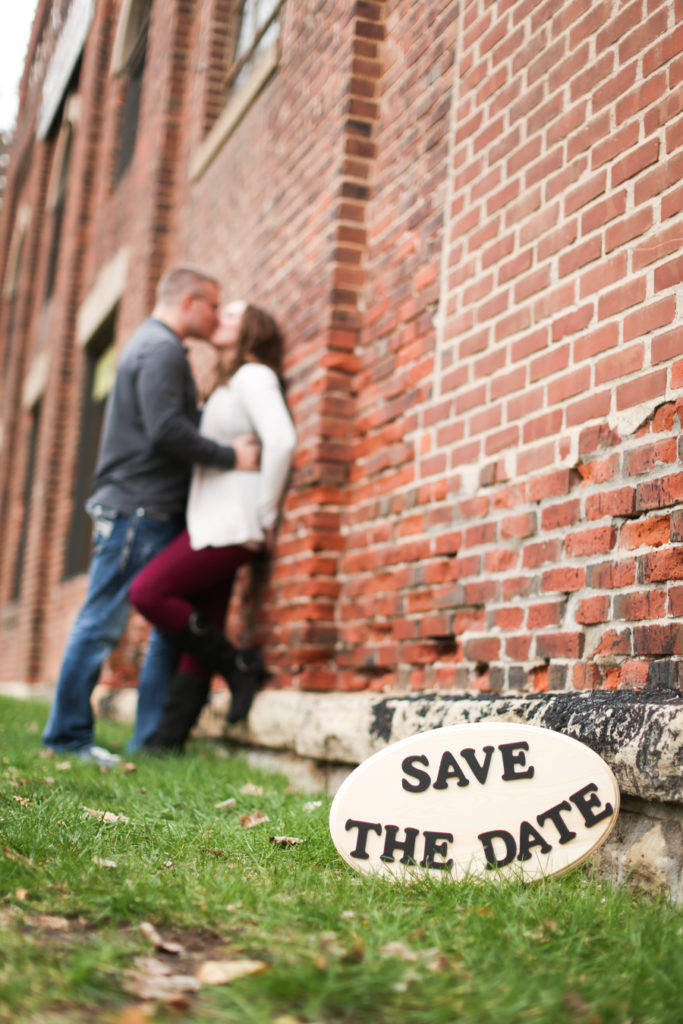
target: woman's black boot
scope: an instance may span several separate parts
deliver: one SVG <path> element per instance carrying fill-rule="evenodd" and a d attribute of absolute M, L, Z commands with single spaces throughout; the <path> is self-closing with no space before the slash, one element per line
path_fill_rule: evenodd
<path fill-rule="evenodd" d="M 259 651 L 253 650 L 241 651 L 233 646 L 217 627 L 201 612 L 195 610 L 184 628 L 176 635 L 181 647 L 193 655 L 212 672 L 222 675 L 228 684 L 232 697 L 231 706 L 226 719 L 231 723 L 235 723 L 247 717 L 254 697 L 265 676 L 265 672 Z"/>
<path fill-rule="evenodd" d="M 187 739 L 208 697 L 210 677 L 180 671 L 175 673 L 170 681 L 159 726 L 155 732 L 145 743 L 145 749 L 175 753 L 182 753 Z"/>

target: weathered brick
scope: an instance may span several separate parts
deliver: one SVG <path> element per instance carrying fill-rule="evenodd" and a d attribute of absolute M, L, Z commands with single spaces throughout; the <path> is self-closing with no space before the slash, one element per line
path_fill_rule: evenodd
<path fill-rule="evenodd" d="M 536 637 L 536 653 L 538 657 L 559 658 L 567 658 L 572 659 L 581 657 L 583 653 L 585 642 L 584 632 L 571 632 L 563 633 L 555 631 L 549 634 L 540 633 Z"/>
<path fill-rule="evenodd" d="M 666 612 L 666 593 L 660 589 L 655 590 L 629 593 L 615 595 L 613 605 L 615 618 L 630 621 L 663 617 Z"/>

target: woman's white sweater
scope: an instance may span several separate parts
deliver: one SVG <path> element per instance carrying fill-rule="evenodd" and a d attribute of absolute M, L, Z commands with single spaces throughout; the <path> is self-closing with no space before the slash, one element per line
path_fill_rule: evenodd
<path fill-rule="evenodd" d="M 244 363 L 225 386 L 217 388 L 208 399 L 203 411 L 200 428 L 202 434 L 224 445 L 229 444 L 240 435 L 254 433 L 259 437 L 262 448 L 259 472 L 230 471 L 200 466 L 194 467 L 187 507 L 187 524 L 192 548 L 198 550 L 209 546 L 220 547 L 235 544 L 254 546 L 263 543 L 266 530 L 275 523 L 294 453 L 296 434 L 275 372 L 261 363 Z"/>

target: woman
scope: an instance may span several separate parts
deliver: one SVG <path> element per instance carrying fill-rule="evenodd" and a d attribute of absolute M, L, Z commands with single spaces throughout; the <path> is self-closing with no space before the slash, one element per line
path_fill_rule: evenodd
<path fill-rule="evenodd" d="M 224 471 L 203 467 L 194 468 L 187 508 L 187 528 L 132 581 L 130 601 L 150 622 L 174 637 L 181 653 L 178 668 L 171 679 L 161 721 L 145 748 L 181 751 L 208 695 L 212 675 L 223 674 L 233 695 L 228 720 L 234 722 L 246 717 L 261 679 L 262 665 L 252 652 L 240 652 L 223 636 L 223 626 L 236 571 L 272 543 L 274 527 L 291 464 L 296 437 L 283 394 L 282 372 L 283 340 L 277 324 L 266 311 L 243 303 L 231 303 L 222 312 L 220 326 L 212 339 L 226 357 L 233 356 L 228 383 L 215 389 L 205 405 L 200 426 L 201 433 L 221 443 L 251 431 L 257 435 L 262 447 L 260 472 Z"/>

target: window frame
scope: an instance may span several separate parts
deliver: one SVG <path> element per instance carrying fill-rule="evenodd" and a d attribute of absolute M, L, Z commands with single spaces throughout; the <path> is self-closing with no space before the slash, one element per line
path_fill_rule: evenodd
<path fill-rule="evenodd" d="M 191 180 L 196 181 L 201 177 L 238 125 L 279 65 L 281 52 L 282 18 L 286 0 L 278 0 L 267 19 L 257 30 L 247 49 L 236 59 L 230 62 L 223 79 L 226 95 L 225 104 L 216 121 L 199 144 L 193 158 L 190 169 Z M 259 47 L 268 30 L 278 21 L 280 26 L 277 38 L 259 54 Z M 244 82 L 235 87 L 234 83 L 242 71 L 248 67 L 251 60 L 253 63 Z"/>

